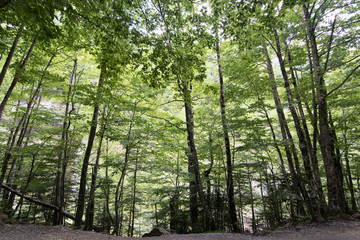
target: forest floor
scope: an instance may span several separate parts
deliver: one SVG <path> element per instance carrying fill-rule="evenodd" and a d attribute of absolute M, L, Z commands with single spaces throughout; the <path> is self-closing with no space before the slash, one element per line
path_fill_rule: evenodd
<path fill-rule="evenodd" d="M 184 235 L 175 234 L 158 237 L 145 238 L 145 239 L 158 240 L 232 240 L 296 240 L 308 240 L 312 239 L 319 240 L 360 240 L 360 221 L 337 221 L 328 223 L 292 226 L 288 226 L 282 227 L 277 230 L 272 232 L 265 236 L 256 236 L 241 234 L 219 233 L 190 234 Z M 78 230 L 73 230 L 70 228 L 62 226 L 26 225 L 15 224 L 0 224 L 0 240 L 13 240 L 17 239 L 22 240 L 34 239 L 33 240 L 104 240 L 123 240 L 140 239 L 138 238 L 118 237 L 106 234 L 91 232 L 86 232 Z"/>

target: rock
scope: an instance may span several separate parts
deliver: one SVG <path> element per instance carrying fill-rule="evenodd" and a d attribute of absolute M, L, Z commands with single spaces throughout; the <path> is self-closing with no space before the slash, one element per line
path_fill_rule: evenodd
<path fill-rule="evenodd" d="M 172 233 L 162 228 L 159 228 L 158 227 L 154 228 L 151 232 L 147 233 L 146 233 L 141 237 L 152 237 L 157 236 L 168 235 L 172 234 Z"/>

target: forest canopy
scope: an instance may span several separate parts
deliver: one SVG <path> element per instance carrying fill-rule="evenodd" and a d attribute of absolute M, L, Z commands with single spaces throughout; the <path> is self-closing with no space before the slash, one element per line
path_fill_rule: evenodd
<path fill-rule="evenodd" d="M 136 0 L 0 0 L 0 213 L 12 221 L 27 223 L 65 224 L 90 231 L 102 231 L 121 236 L 139 236 L 155 227 L 172 229 L 179 233 L 215 231 L 238 232 L 277 227 L 289 222 L 322 222 L 336 218 L 347 218 L 358 211 L 360 196 L 360 90 L 360 4 L 354 0 L 276 0 L 272 1 L 216 0 Z"/>

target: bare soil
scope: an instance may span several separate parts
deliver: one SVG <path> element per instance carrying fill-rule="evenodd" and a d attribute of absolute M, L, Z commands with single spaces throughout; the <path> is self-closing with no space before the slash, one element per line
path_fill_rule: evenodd
<path fill-rule="evenodd" d="M 255 236 L 243 234 L 219 233 L 192 234 L 182 235 L 167 235 L 159 237 L 144 238 L 144 239 L 155 240 L 165 240 L 169 239 L 174 240 L 256 240 L 308 240 L 312 239 L 319 240 L 360 240 L 360 221 L 335 221 L 335 222 L 316 224 L 292 226 L 285 226 L 264 236 Z M 115 240 L 123 240 L 140 239 L 136 238 L 118 237 L 107 234 L 81 231 L 62 226 L 25 225 L 15 224 L 0 224 L 0 240 L 16 240 L 14 239 L 25 240 L 31 239 L 38 240 L 104 240 L 108 239 Z"/>

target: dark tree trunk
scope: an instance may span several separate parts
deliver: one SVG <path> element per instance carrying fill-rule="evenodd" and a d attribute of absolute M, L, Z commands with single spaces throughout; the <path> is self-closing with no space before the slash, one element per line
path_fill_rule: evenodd
<path fill-rule="evenodd" d="M 27 53 L 25 58 L 22 62 L 19 71 L 17 71 L 9 88 L 6 93 L 0 105 L 0 120 L 1 120 L 3 113 L 3 112 L 8 101 L 20 77 L 21 72 L 24 71 L 25 68 L 29 59 L 36 44 L 37 40 L 36 38 L 35 38 Z M 2 182 L 3 181 L 0 181 L 0 185 Z"/>
<path fill-rule="evenodd" d="M 33 106 L 35 100 L 38 96 L 40 92 L 41 87 L 46 75 L 45 73 L 50 66 L 57 53 L 57 50 L 52 56 L 49 61 L 45 68 L 43 70 L 43 74 L 39 82 L 35 91 L 31 97 L 27 105 L 27 108 L 25 112 L 20 120 L 16 129 L 11 139 L 10 145 L 9 145 L 4 157 L 4 159 L 1 171 L 0 180 L 0 185 L 3 183 L 8 166 L 9 160 L 11 159 L 12 153 L 18 133 L 19 133 L 20 129 L 24 122 L 27 118 Z M 32 53 L 29 50 L 28 54 L 29 56 L 29 52 Z M 6 99 L 4 99 L 3 104 L 5 100 Z"/>
<path fill-rule="evenodd" d="M 198 226 L 198 209 L 197 186 L 196 182 L 194 166 L 194 162 L 190 153 L 187 153 L 188 161 L 188 170 L 190 174 L 189 191 L 189 196 L 190 218 L 192 231 L 197 232 Z"/>
<path fill-rule="evenodd" d="M 77 59 L 74 62 L 73 68 L 69 82 L 69 87 L 66 102 L 64 117 L 62 133 L 61 140 L 62 147 L 60 151 L 59 158 L 59 162 L 57 167 L 55 195 L 55 205 L 59 207 L 60 211 L 63 211 L 64 206 L 65 190 L 65 178 L 67 166 L 68 150 L 68 132 L 70 125 L 70 104 L 71 98 L 74 79 L 76 74 L 77 64 Z M 53 220 L 53 224 L 56 225 L 62 224 L 62 216 L 61 212 L 54 212 Z"/>
<path fill-rule="evenodd" d="M 272 125 L 271 120 L 267 111 L 262 100 L 259 98 L 260 101 L 266 117 L 269 127 L 271 131 L 272 139 L 273 137 L 274 146 L 278 154 L 280 161 L 280 166 L 284 181 L 285 181 L 286 187 L 289 192 L 289 193 L 293 192 L 292 191 L 288 177 L 288 174 L 285 168 L 285 166 L 282 153 L 278 144 L 274 129 Z M 295 215 L 293 203 L 293 197 L 290 195 L 289 198 L 290 202 L 290 206 L 291 212 L 290 212 L 292 220 L 295 220 Z M 281 223 L 279 222 L 278 222 L 279 224 Z M 275 180 L 274 183 L 275 185 Z"/>
<path fill-rule="evenodd" d="M 301 125 L 300 120 L 296 111 L 289 80 L 286 72 L 284 60 L 282 56 L 280 42 L 276 29 L 273 28 L 276 45 L 276 53 L 279 61 L 282 74 L 287 95 L 288 102 L 290 111 L 295 125 L 296 132 L 298 137 L 300 150 L 302 157 L 308 184 L 309 188 L 310 196 L 308 206 L 309 204 L 309 211 L 314 221 L 324 221 L 324 218 L 321 213 L 318 201 L 314 179 L 310 161 L 309 154 L 312 151 L 308 149 L 308 145 L 306 141 L 304 132 Z"/>
<path fill-rule="evenodd" d="M 255 214 L 253 193 L 252 182 L 252 178 L 251 180 L 249 169 L 248 170 L 248 177 L 250 193 L 251 212 L 251 224 L 253 233 L 255 233 L 257 229 L 256 219 Z"/>
<path fill-rule="evenodd" d="M 351 200 L 352 211 L 353 213 L 357 212 L 357 207 L 355 195 L 354 190 L 353 182 L 352 177 L 351 170 L 348 157 L 349 147 L 347 139 L 347 123 L 344 110 L 343 111 L 344 129 L 343 134 L 344 144 L 345 148 L 344 153 L 345 166 L 346 170 L 346 174 L 347 184 L 349 189 Z"/>
<path fill-rule="evenodd" d="M 95 138 L 97 125 L 98 121 L 98 116 L 100 104 L 100 101 L 102 97 L 102 90 L 104 81 L 104 77 L 106 69 L 105 63 L 101 67 L 101 71 L 97 89 L 97 94 L 94 105 L 94 109 L 91 124 L 88 142 L 84 157 L 81 175 L 79 191 L 77 203 L 77 207 L 75 223 L 75 227 L 79 229 L 81 228 L 82 221 L 82 217 L 84 212 L 85 204 L 86 191 L 87 173 L 89 161 L 93 144 Z"/>
<path fill-rule="evenodd" d="M 191 159 L 195 177 L 197 190 L 201 203 L 205 213 L 207 222 L 208 222 L 211 229 L 214 230 L 215 228 L 215 223 L 207 202 L 203 189 L 200 172 L 197 153 L 194 136 L 194 121 L 192 107 L 191 93 L 191 89 L 189 89 L 189 83 L 184 83 L 182 86 L 182 90 L 184 99 L 185 111 L 186 119 L 187 133 L 189 152 L 190 157 L 189 160 Z"/>
<path fill-rule="evenodd" d="M 106 116 L 105 118 L 106 113 L 106 109 L 104 106 L 103 113 L 103 117 L 102 117 L 104 122 L 101 129 L 99 144 L 97 151 L 95 164 L 94 165 L 92 175 L 91 185 L 90 190 L 89 199 L 86 211 L 85 218 L 85 228 L 83 228 L 87 231 L 91 231 L 93 228 L 94 215 L 95 199 L 96 184 L 98 171 L 99 161 L 100 161 L 102 145 L 104 136 L 106 129 Z"/>
<path fill-rule="evenodd" d="M 6 60 L 3 66 L 2 70 L 0 74 L 0 89 L 1 87 L 7 72 L 8 68 L 9 67 L 16 49 L 21 36 L 24 28 L 24 27 L 23 23 L 19 28 L 12 45 L 9 52 Z"/>
<path fill-rule="evenodd" d="M 121 175 L 119 180 L 117 186 L 115 194 L 115 212 L 114 231 L 115 235 L 119 235 L 121 231 L 122 225 L 121 227 L 122 222 L 122 218 L 123 212 L 119 217 L 119 203 L 123 196 L 123 191 L 124 181 L 128 165 L 128 164 L 130 153 L 131 148 L 130 147 L 131 136 L 133 125 L 135 120 L 135 116 L 137 104 L 135 104 L 131 121 L 128 132 L 127 138 L 127 142 L 125 148 L 125 157 L 123 167 L 121 171 Z"/>
<path fill-rule="evenodd" d="M 213 140 L 210 132 L 209 134 L 209 154 L 210 164 L 209 168 L 205 171 L 204 172 L 204 178 L 205 176 L 207 186 L 206 187 L 206 193 L 207 201 L 210 209 L 211 211 L 211 189 L 210 174 L 212 170 L 214 162 L 213 142 Z"/>
<path fill-rule="evenodd" d="M 298 162 L 295 148 L 292 139 L 292 137 L 288 128 L 287 123 L 280 98 L 278 92 L 274 74 L 270 57 L 267 50 L 266 45 L 263 45 L 264 53 L 266 58 L 268 74 L 272 82 L 272 86 L 271 87 L 274 100 L 278 117 L 281 132 L 283 140 L 290 141 L 290 146 L 285 144 L 285 151 L 292 181 L 294 194 L 298 196 L 297 203 L 297 207 L 298 213 L 302 215 L 305 213 L 301 198 L 301 194 L 306 200 L 306 193 L 303 192 L 304 187 L 300 186 L 304 183 L 300 179 L 297 172 L 296 173 L 295 168 L 299 166 Z M 295 167 L 293 161 L 293 157 L 294 155 Z"/>
<path fill-rule="evenodd" d="M 322 186 L 318 161 L 317 154 L 317 143 L 319 134 L 318 131 L 318 126 L 317 101 L 315 89 L 315 85 L 313 75 L 313 67 L 310 50 L 308 38 L 306 36 L 306 44 L 308 56 L 310 72 L 312 91 L 312 105 L 313 109 L 312 114 L 309 106 L 308 108 L 308 112 L 312 120 L 313 133 L 312 146 L 312 158 L 311 158 L 314 175 L 316 183 L 317 191 L 319 196 L 321 207 L 322 212 L 325 217 L 327 214 L 328 208 L 323 191 Z"/>
<path fill-rule="evenodd" d="M 341 184 L 342 180 L 338 174 L 339 170 L 336 166 L 336 157 L 333 151 L 334 147 L 328 120 L 328 115 L 326 96 L 327 92 L 320 64 L 320 60 L 318 52 L 314 26 L 313 27 L 307 5 L 302 5 L 307 32 L 307 36 L 310 42 L 314 71 L 314 75 L 316 87 L 318 107 L 318 112 L 320 136 L 320 147 L 324 164 L 327 181 L 329 213 L 333 214 L 346 212 L 347 208 L 346 200 L 343 198 L 344 194 L 344 190 Z"/>
<path fill-rule="evenodd" d="M 129 230 L 129 237 L 133 237 L 134 231 L 135 215 L 136 197 L 136 185 L 137 179 L 138 161 L 138 155 L 139 149 L 137 152 L 137 156 L 135 164 L 134 174 L 133 181 L 133 194 L 132 198 L 131 215 L 131 222 Z"/>
<path fill-rule="evenodd" d="M 220 50 L 219 42 L 217 40 L 216 45 L 217 59 L 219 75 L 220 89 L 220 102 L 222 121 L 223 134 L 225 147 L 226 156 L 227 174 L 227 189 L 228 211 L 231 227 L 232 225 L 232 231 L 239 232 L 236 213 L 236 209 L 234 197 L 233 172 L 232 174 L 232 162 L 230 146 L 228 130 L 226 115 L 225 96 L 223 76 L 222 70 Z"/>

